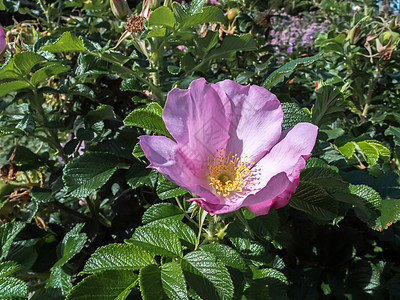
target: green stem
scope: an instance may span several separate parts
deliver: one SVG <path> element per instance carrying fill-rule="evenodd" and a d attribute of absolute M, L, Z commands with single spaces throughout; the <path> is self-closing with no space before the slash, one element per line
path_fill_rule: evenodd
<path fill-rule="evenodd" d="M 185 217 L 192 223 L 197 227 L 199 226 L 187 213 L 180 202 L 179 198 L 177 197 L 175 197 L 175 199 L 179 207 L 182 211 L 183 212 Z"/>
<path fill-rule="evenodd" d="M 243 224 L 247 229 L 248 230 L 250 235 L 252 239 L 256 239 L 255 238 L 254 234 L 250 227 L 246 218 L 245 218 L 241 209 L 240 209 L 236 211 L 235 212 L 236 215 Z"/>

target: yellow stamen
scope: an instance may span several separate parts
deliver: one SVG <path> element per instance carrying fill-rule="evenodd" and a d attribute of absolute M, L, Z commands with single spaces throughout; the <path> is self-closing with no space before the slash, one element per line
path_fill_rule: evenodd
<path fill-rule="evenodd" d="M 248 184 L 254 184 L 254 177 L 257 170 L 251 168 L 255 163 L 249 163 L 245 160 L 248 156 L 240 157 L 236 154 L 232 156 L 231 153 L 227 154 L 225 147 L 217 150 L 217 154 L 209 155 L 210 160 L 208 164 L 209 176 L 210 181 L 209 185 L 214 187 L 217 193 L 225 197 L 235 192 L 242 192 Z"/>

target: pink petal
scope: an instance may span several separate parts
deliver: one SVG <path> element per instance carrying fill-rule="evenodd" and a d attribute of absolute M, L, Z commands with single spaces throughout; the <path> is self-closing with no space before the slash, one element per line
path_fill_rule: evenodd
<path fill-rule="evenodd" d="M 185 189 L 200 196 L 206 197 L 215 203 L 219 203 L 219 199 L 208 189 L 208 184 L 206 174 L 199 174 L 192 161 L 187 159 L 182 154 L 177 144 L 168 138 L 163 136 L 140 136 L 139 138 L 141 147 L 150 163 L 149 167 L 156 169 L 158 171 L 171 181 Z"/>
<path fill-rule="evenodd" d="M 5 50 L 6 46 L 6 35 L 2 27 L 0 25 L 0 54 Z"/>
<path fill-rule="evenodd" d="M 256 162 L 260 159 L 274 146 L 281 136 L 281 129 L 283 117 L 283 113 L 281 105 L 276 96 L 264 88 L 258 86 L 252 85 L 243 86 L 231 80 L 226 80 L 216 84 L 224 90 L 231 102 L 232 112 L 232 120 L 229 132 L 230 136 L 228 143 L 227 151 L 242 156 L 247 156 L 248 162 Z"/>
<path fill-rule="evenodd" d="M 256 164 L 255 168 L 257 168 L 260 175 L 258 179 L 258 184 L 261 188 L 260 191 L 247 197 L 243 204 L 251 211 L 256 214 L 267 214 L 270 208 L 279 208 L 287 204 L 291 196 L 295 191 L 299 182 L 300 171 L 305 167 L 305 161 L 310 155 L 315 143 L 318 131 L 318 127 L 309 123 L 300 123 L 291 128 L 282 132 L 281 140 L 275 145 L 269 153 Z M 276 194 L 269 192 L 267 197 L 264 193 L 264 189 L 271 189 L 271 185 L 275 186 L 275 190 Z M 275 180 L 276 174 L 280 175 L 279 178 L 282 182 Z M 285 174 L 286 179 L 282 178 L 281 174 Z M 279 193 L 278 186 L 283 187 Z"/>
<path fill-rule="evenodd" d="M 180 149 L 187 159 L 192 160 L 203 172 L 210 154 L 214 154 L 216 150 L 226 146 L 227 141 L 229 137 L 229 127 L 231 116 L 230 102 L 221 88 L 215 85 L 207 83 L 204 79 L 197 79 L 191 83 L 188 90 L 174 89 L 169 93 L 167 99 L 163 114 L 163 118 L 168 129 L 171 134 L 178 143 Z"/>

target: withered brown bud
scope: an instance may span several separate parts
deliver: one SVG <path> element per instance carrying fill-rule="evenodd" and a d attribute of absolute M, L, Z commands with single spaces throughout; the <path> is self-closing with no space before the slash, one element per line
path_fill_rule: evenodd
<path fill-rule="evenodd" d="M 144 29 L 144 22 L 146 19 L 144 16 L 132 15 L 131 16 L 127 18 L 126 29 L 128 32 L 135 33 L 141 33 Z"/>

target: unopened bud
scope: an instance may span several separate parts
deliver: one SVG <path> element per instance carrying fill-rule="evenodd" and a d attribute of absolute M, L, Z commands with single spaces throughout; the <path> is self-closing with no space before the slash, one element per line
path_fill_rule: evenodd
<path fill-rule="evenodd" d="M 149 0 L 149 7 L 151 10 L 155 10 L 157 8 L 161 5 L 160 0 Z"/>
<path fill-rule="evenodd" d="M 350 42 L 352 44 L 356 44 L 359 39 L 360 35 L 360 25 L 355 25 L 348 33 L 347 38 Z"/>
<path fill-rule="evenodd" d="M 127 15 L 131 13 L 130 9 L 126 0 L 110 0 L 110 3 L 111 9 L 115 17 L 122 19 L 126 17 Z"/>
<path fill-rule="evenodd" d="M 379 40 L 380 42 L 384 47 L 390 43 L 394 44 L 398 44 L 397 43 L 399 39 L 399 33 L 392 31 L 385 31 L 379 36 Z"/>

